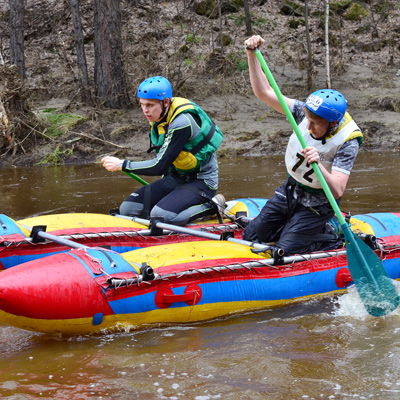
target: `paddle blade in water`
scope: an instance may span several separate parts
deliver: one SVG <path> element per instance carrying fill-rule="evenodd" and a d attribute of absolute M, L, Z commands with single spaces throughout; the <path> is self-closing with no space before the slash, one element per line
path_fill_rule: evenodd
<path fill-rule="evenodd" d="M 393 283 L 379 258 L 372 249 L 368 246 L 352 232 L 348 224 L 341 225 L 345 236 L 347 255 L 348 267 L 359 294 L 369 314 L 376 316 L 383 316 L 393 311 L 398 307 L 400 300 L 396 288 Z"/>

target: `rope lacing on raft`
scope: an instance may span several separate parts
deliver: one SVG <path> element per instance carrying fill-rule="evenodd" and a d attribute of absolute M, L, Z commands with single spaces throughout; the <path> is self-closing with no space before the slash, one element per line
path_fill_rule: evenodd
<path fill-rule="evenodd" d="M 116 278 L 112 277 L 107 280 L 109 287 L 106 289 L 117 289 L 122 286 L 128 287 L 132 285 L 137 285 L 144 282 L 148 284 L 161 280 L 162 281 L 168 281 L 175 280 L 202 274 L 207 276 L 208 275 L 217 273 L 222 274 L 225 272 L 242 273 L 253 272 L 256 268 L 267 267 L 271 270 L 281 270 L 295 267 L 295 263 L 307 261 L 313 262 L 313 259 L 306 255 L 297 255 L 290 258 L 290 262 L 281 266 L 272 265 L 274 259 L 251 261 L 226 265 L 221 265 L 213 267 L 210 267 L 191 269 L 181 272 L 174 272 L 163 275 L 161 274 L 156 274 L 155 279 L 150 281 L 142 281 L 141 276 L 137 276 L 130 278 Z M 345 250 L 341 251 L 337 251 L 320 253 L 324 258 L 331 257 L 331 258 L 346 254 Z"/>
<path fill-rule="evenodd" d="M 301 254 L 290 256 L 284 258 L 284 263 L 280 265 L 273 265 L 275 259 L 267 259 L 255 260 L 227 265 L 222 265 L 211 267 L 189 269 L 185 271 L 173 272 L 163 275 L 155 272 L 154 280 L 147 281 L 143 281 L 141 275 L 136 275 L 130 278 L 122 278 L 109 276 L 107 282 L 109 286 L 105 289 L 117 289 L 122 286 L 128 287 L 134 285 L 139 285 L 144 282 L 150 285 L 158 281 L 170 281 L 198 275 L 208 275 L 218 273 L 222 275 L 226 272 L 241 273 L 243 274 L 251 271 L 260 272 L 257 268 L 262 268 L 267 267 L 271 270 L 280 271 L 278 270 L 293 269 L 300 263 L 310 262 L 313 267 L 317 261 L 326 258 L 336 258 L 338 261 L 340 256 L 346 256 L 346 249 L 335 250 L 310 254 Z M 388 254 L 399 249 L 400 244 L 393 244 L 387 243 L 380 246 L 383 254 Z"/>
<path fill-rule="evenodd" d="M 104 232 L 82 233 L 60 235 L 56 236 L 61 239 L 76 240 L 80 240 L 84 239 L 87 241 L 93 241 L 100 238 L 103 239 L 111 238 L 116 239 L 121 239 L 121 237 L 128 237 L 132 239 L 139 237 L 144 240 L 148 240 L 149 238 L 162 240 L 169 236 L 185 237 L 190 236 L 196 236 L 183 233 L 177 233 L 172 231 L 164 232 L 163 235 L 157 236 L 149 236 L 150 230 L 137 230 L 135 231 L 122 231 Z M 214 225 L 205 227 L 191 228 L 200 232 L 210 232 L 231 231 L 233 230 L 238 232 L 242 230 L 237 224 L 234 223 L 230 224 Z M 29 238 L 25 238 L 17 241 L 9 241 L 5 240 L 1 245 L 5 247 L 14 246 L 18 246 L 24 244 L 30 244 L 33 246 L 47 245 L 50 241 L 35 243 Z"/>

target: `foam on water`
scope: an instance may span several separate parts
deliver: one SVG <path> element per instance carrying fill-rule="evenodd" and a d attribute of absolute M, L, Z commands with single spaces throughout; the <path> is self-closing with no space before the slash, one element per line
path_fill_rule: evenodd
<path fill-rule="evenodd" d="M 348 292 L 343 295 L 338 297 L 334 302 L 335 308 L 334 306 L 333 315 L 343 317 L 349 316 L 353 318 L 357 318 L 362 320 L 370 316 L 365 307 L 354 284 L 348 288 Z M 397 309 L 386 315 L 395 315 L 400 316 L 400 306 Z M 392 281 L 395 286 L 398 293 L 400 293 L 400 282 L 396 281 Z"/>

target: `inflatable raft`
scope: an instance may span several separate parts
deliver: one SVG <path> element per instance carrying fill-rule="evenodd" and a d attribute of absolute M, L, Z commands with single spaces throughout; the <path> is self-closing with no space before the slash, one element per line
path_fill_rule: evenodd
<path fill-rule="evenodd" d="M 5 215 L 0 215 L 0 271 L 22 263 L 68 250 L 65 246 L 58 244 L 53 241 L 47 241 L 35 242 L 30 236 L 33 227 L 37 226 L 46 227 L 46 231 L 62 239 L 71 240 L 89 247 L 106 247 L 119 253 L 130 251 L 140 248 L 163 244 L 185 242 L 200 239 L 190 235 L 168 231 L 153 233 L 149 226 L 116 216 L 85 213 L 57 214 L 34 217 L 15 221 Z M 236 222 L 243 214 L 252 219 L 258 214 L 265 203 L 267 199 L 248 198 L 228 201 L 225 211 L 226 217 L 221 225 L 217 219 L 190 224 L 191 228 L 218 234 L 226 230 L 233 231 L 237 237 L 241 236 L 242 228 Z"/>
<path fill-rule="evenodd" d="M 293 302 L 343 291 L 353 282 L 348 269 L 345 248 L 333 251 L 286 257 L 272 257 L 269 251 L 260 253 L 248 246 L 227 241 L 194 241 L 150 247 L 120 254 L 104 249 L 95 248 L 77 249 L 47 257 L 45 261 L 35 260 L 9 269 L 0 273 L 0 322 L 33 331 L 71 335 L 126 330 L 161 324 L 190 323 L 212 319 L 236 313 L 283 305 Z M 379 238 L 374 246 L 390 278 L 400 279 L 400 235 Z M 360 227 L 352 228 L 361 232 Z"/>

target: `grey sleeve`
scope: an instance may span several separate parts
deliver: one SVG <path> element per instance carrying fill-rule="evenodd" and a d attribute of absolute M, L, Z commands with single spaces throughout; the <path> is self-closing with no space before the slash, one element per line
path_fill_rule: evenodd
<path fill-rule="evenodd" d="M 305 115 L 303 111 L 304 104 L 305 103 L 298 100 L 294 100 L 294 102 L 292 103 L 290 111 L 291 111 L 296 122 L 299 124 L 302 122 L 305 117 Z"/>
<path fill-rule="evenodd" d="M 332 170 L 340 171 L 349 175 L 353 167 L 354 162 L 359 150 L 359 143 L 356 138 L 344 143 L 342 147 L 341 147 L 333 161 Z"/>

